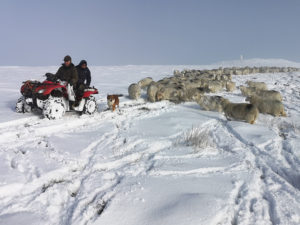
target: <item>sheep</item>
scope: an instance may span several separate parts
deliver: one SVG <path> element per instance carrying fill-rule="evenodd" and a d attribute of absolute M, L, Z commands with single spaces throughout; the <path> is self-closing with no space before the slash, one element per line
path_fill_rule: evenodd
<path fill-rule="evenodd" d="M 271 67 L 270 69 L 271 71 L 269 72 L 275 73 L 279 73 L 280 72 L 280 68 L 276 67 Z"/>
<path fill-rule="evenodd" d="M 166 77 L 168 78 L 164 78 L 158 81 L 157 82 L 157 83 L 162 85 L 166 85 L 170 83 L 170 78 Z"/>
<path fill-rule="evenodd" d="M 212 111 L 223 112 L 223 108 L 226 101 L 226 99 L 220 96 L 198 96 L 198 97 L 196 101 L 204 110 L 208 111 Z"/>
<path fill-rule="evenodd" d="M 246 67 L 241 69 L 242 70 L 242 74 L 245 75 L 250 74 L 250 68 L 249 67 Z"/>
<path fill-rule="evenodd" d="M 221 74 L 220 80 L 229 81 L 233 80 L 232 79 L 232 76 L 229 74 L 223 74 L 222 76 Z"/>
<path fill-rule="evenodd" d="M 226 84 L 226 90 L 229 92 L 231 92 L 235 90 L 236 88 L 235 83 L 231 81 L 227 81 Z"/>
<path fill-rule="evenodd" d="M 243 73 L 242 69 L 240 69 L 234 68 L 233 70 L 233 74 L 236 75 L 242 75 Z"/>
<path fill-rule="evenodd" d="M 174 76 L 178 76 L 179 77 L 184 75 L 178 70 L 174 70 L 173 73 Z"/>
<path fill-rule="evenodd" d="M 207 87 L 209 90 L 209 91 L 214 93 L 222 91 L 224 84 L 223 86 L 223 82 L 219 81 L 209 81 Z"/>
<path fill-rule="evenodd" d="M 181 77 L 171 77 L 170 79 L 170 83 L 177 83 L 182 82 L 183 79 L 179 78 Z"/>
<path fill-rule="evenodd" d="M 257 82 L 251 81 L 247 81 L 246 83 L 249 87 L 253 87 L 257 89 L 258 90 L 268 90 L 267 85 L 263 82 Z"/>
<path fill-rule="evenodd" d="M 147 77 L 141 80 L 137 83 L 140 87 L 140 88 L 144 89 L 148 87 L 149 85 L 153 80 L 151 77 Z"/>
<path fill-rule="evenodd" d="M 136 99 L 140 98 L 141 94 L 141 90 L 139 85 L 135 83 L 134 83 L 130 85 L 128 89 L 129 97 L 132 99 Z"/>
<path fill-rule="evenodd" d="M 225 101 L 223 109 L 225 114 L 226 118 L 230 120 L 233 119 L 242 121 L 246 121 L 247 123 L 254 124 L 258 116 L 259 112 L 256 106 L 252 104 L 244 103 L 232 103 L 227 100 L 228 101 Z"/>
<path fill-rule="evenodd" d="M 270 71 L 271 70 L 267 67 L 260 67 L 259 69 L 259 73 L 269 73 Z"/>
<path fill-rule="evenodd" d="M 219 67 L 216 71 L 217 76 L 218 75 L 222 75 L 223 73 L 223 68 Z"/>
<path fill-rule="evenodd" d="M 285 112 L 283 104 L 280 101 L 276 100 L 267 100 L 260 98 L 256 96 L 251 96 L 246 99 L 248 102 L 249 100 L 251 104 L 255 105 L 258 109 L 260 113 L 273 115 L 274 116 L 286 116 L 286 112 Z"/>
<path fill-rule="evenodd" d="M 211 72 L 210 73 L 214 75 L 222 75 L 223 71 L 222 69 L 213 69 L 209 71 Z"/>
<path fill-rule="evenodd" d="M 252 74 L 259 73 L 259 68 L 255 67 L 252 68 L 251 67 L 249 72 Z"/>
<path fill-rule="evenodd" d="M 243 95 L 247 97 L 253 96 L 255 95 L 260 97 L 264 99 L 271 100 L 275 100 L 282 101 L 282 97 L 280 93 L 276 91 L 272 90 L 257 90 L 256 88 L 252 87 L 250 87 L 240 86 L 240 89 Z"/>
<path fill-rule="evenodd" d="M 282 96 L 278 91 L 270 90 L 258 90 L 256 94 L 255 95 L 260 97 L 264 99 L 265 100 L 275 100 L 273 101 L 277 100 L 281 102 L 282 100 Z"/>
<path fill-rule="evenodd" d="M 180 94 L 180 98 L 181 102 L 194 101 L 198 102 L 197 101 L 197 99 L 198 99 L 206 92 L 208 91 L 204 88 L 198 87 L 200 88 L 184 89 Z"/>
<path fill-rule="evenodd" d="M 157 101 L 166 100 L 172 101 L 177 103 L 180 102 L 180 91 L 173 87 L 164 87 L 157 91 L 156 96 Z"/>
<path fill-rule="evenodd" d="M 214 75 L 214 79 L 212 79 L 210 80 L 215 80 L 220 81 L 222 79 L 222 75 L 216 74 L 218 75 Z"/>
<path fill-rule="evenodd" d="M 192 70 L 192 75 L 193 77 L 197 77 L 200 76 L 201 72 L 200 70 Z"/>
<path fill-rule="evenodd" d="M 203 87 L 202 83 L 202 79 L 198 80 L 191 80 L 184 82 L 185 89 L 190 89 L 194 88 Z"/>
<path fill-rule="evenodd" d="M 148 87 L 147 92 L 148 100 L 151 102 L 155 102 L 156 100 L 156 96 L 158 89 L 158 85 L 154 82 L 152 82 Z"/>
<path fill-rule="evenodd" d="M 234 74 L 232 69 L 230 68 L 224 68 L 223 73 L 226 74 L 233 75 Z"/>
<path fill-rule="evenodd" d="M 243 96 L 249 97 L 250 96 L 255 95 L 256 91 L 257 91 L 256 88 L 253 87 L 239 86 L 239 88 L 241 91 Z"/>
<path fill-rule="evenodd" d="M 288 73 L 286 72 L 288 72 L 288 68 L 284 67 L 283 66 L 280 70 L 280 72 Z"/>
<path fill-rule="evenodd" d="M 202 79 L 207 79 L 212 80 L 216 79 L 216 75 L 205 72 L 201 72 L 200 77 Z"/>
<path fill-rule="evenodd" d="M 296 72 L 297 70 L 297 69 L 292 67 L 288 67 L 288 72 Z"/>

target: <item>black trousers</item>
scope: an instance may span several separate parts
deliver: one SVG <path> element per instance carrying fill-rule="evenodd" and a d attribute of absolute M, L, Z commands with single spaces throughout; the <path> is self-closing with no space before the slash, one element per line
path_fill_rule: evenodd
<path fill-rule="evenodd" d="M 77 100 L 81 99 L 84 93 L 84 91 L 86 87 L 86 85 L 84 84 L 77 84 L 75 92 L 76 94 L 76 98 Z"/>

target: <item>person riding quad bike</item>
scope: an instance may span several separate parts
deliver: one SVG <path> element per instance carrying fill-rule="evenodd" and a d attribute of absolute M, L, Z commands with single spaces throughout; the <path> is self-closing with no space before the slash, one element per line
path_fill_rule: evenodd
<path fill-rule="evenodd" d="M 64 62 L 60 68 L 58 70 L 55 75 L 56 77 L 62 81 L 66 81 L 67 82 L 71 85 L 74 86 L 76 85 L 78 80 L 78 76 L 77 71 L 74 65 L 70 56 L 68 55 L 64 57 Z"/>
<path fill-rule="evenodd" d="M 68 55 L 64 57 L 64 62 L 55 75 L 56 78 L 62 81 L 64 81 L 68 83 L 69 85 L 68 84 L 69 99 L 72 103 L 73 107 L 74 106 L 75 98 L 74 88 L 76 88 L 76 85 L 78 80 L 78 76 L 77 71 L 73 63 L 72 62 L 72 58 Z"/>
<path fill-rule="evenodd" d="M 87 61 L 85 60 L 81 60 L 79 64 L 76 67 L 77 72 L 78 76 L 78 80 L 75 89 L 76 87 L 76 101 L 75 105 L 77 105 L 79 101 L 78 100 L 83 96 L 84 92 L 85 89 L 90 87 L 91 79 L 91 73 L 88 67 L 87 66 Z"/>

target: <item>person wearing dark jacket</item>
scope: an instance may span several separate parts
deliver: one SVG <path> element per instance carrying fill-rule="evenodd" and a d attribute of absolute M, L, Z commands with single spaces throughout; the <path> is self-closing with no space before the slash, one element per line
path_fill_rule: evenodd
<path fill-rule="evenodd" d="M 81 60 L 79 64 L 76 67 L 78 75 L 78 81 L 76 85 L 76 95 L 78 100 L 83 96 L 84 90 L 84 89 L 89 87 L 91 82 L 91 74 L 89 69 L 87 66 L 87 61 L 85 60 Z"/>
<path fill-rule="evenodd" d="M 78 76 L 77 71 L 74 65 L 70 56 L 68 55 L 64 57 L 64 62 L 61 67 L 60 67 L 55 75 L 56 75 L 56 77 L 62 81 L 66 81 L 67 82 L 71 85 L 75 87 L 78 81 Z"/>
<path fill-rule="evenodd" d="M 87 87 L 89 87 L 91 82 L 91 74 L 89 68 L 87 66 L 87 61 L 85 60 L 81 60 L 79 64 L 76 67 L 78 75 L 78 79 L 77 86 L 78 87 L 83 84 Z"/>

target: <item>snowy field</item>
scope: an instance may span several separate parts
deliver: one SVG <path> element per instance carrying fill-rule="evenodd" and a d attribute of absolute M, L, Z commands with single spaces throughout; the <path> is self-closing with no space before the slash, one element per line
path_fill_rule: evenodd
<path fill-rule="evenodd" d="M 254 60 L 235 61 L 199 66 L 126 66 L 90 67 L 92 74 L 92 83 L 101 92 L 97 96 L 99 112 L 92 116 L 69 113 L 61 120 L 51 121 L 44 119 L 38 114 L 18 114 L 14 112 L 14 105 L 20 95 L 19 90 L 22 81 L 33 78 L 43 80 L 45 72 L 56 72 L 58 67 L 0 67 L 0 224 L 47 224 L 51 225 L 88 224 L 115 225 L 193 225 L 224 224 L 300 225 L 300 73 L 257 74 L 237 76 L 233 76 L 233 80 L 239 85 L 251 80 L 266 82 L 269 88 L 279 91 L 283 94 L 283 102 L 288 115 L 286 118 L 260 114 L 255 125 L 227 120 L 221 113 L 204 111 L 195 103 L 175 104 L 168 102 L 147 103 L 144 99 L 134 101 L 127 99 L 127 88 L 129 84 L 150 75 L 155 80 L 172 75 L 173 70 L 186 68 L 207 69 L 236 66 L 287 66 L 300 67 L 300 63 L 295 63 L 283 60 L 274 60 L 252 59 Z M 121 100 L 119 112 L 106 111 L 106 96 L 108 94 L 126 94 Z M 237 103 L 245 101 L 239 90 L 232 93 L 219 93 Z"/>

